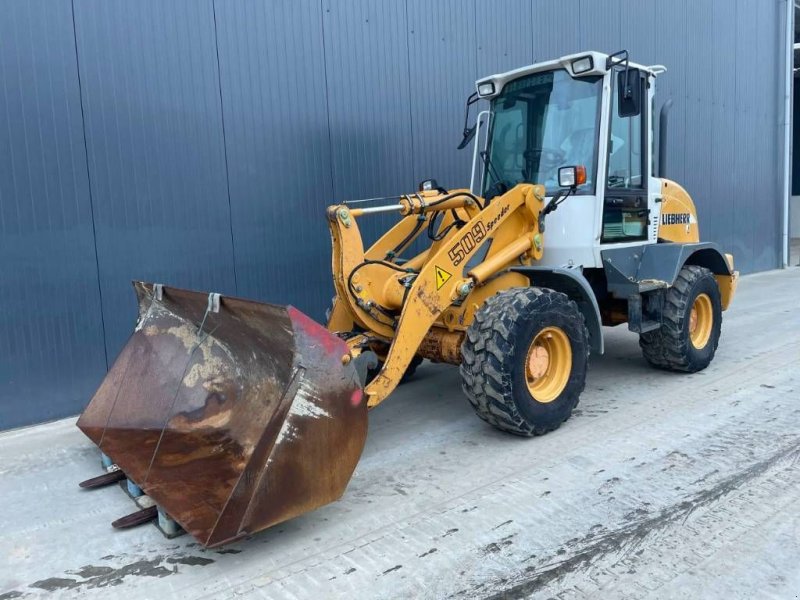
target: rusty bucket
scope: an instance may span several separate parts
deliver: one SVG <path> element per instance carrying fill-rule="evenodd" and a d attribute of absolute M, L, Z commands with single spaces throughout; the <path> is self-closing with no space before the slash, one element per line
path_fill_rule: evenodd
<path fill-rule="evenodd" d="M 207 548 L 235 540 L 338 499 L 343 493 L 363 449 L 367 428 L 367 408 L 353 363 L 347 361 L 348 348 L 344 342 L 291 306 L 286 307 L 136 282 L 140 314 L 136 329 L 78 422 L 78 427 L 169 515 Z"/>

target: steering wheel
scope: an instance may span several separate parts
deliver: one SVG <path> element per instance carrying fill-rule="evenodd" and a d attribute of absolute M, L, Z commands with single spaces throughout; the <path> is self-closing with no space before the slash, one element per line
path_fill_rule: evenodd
<path fill-rule="evenodd" d="M 545 169 L 549 170 L 561 166 L 565 158 L 565 152 L 559 149 L 556 149 L 543 147 L 527 150 L 523 153 L 528 164 L 532 163 L 537 158 L 539 159 L 540 169 Z"/>

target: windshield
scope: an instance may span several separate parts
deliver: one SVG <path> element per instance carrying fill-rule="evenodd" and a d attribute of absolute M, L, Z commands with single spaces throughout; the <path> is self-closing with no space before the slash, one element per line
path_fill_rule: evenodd
<path fill-rule="evenodd" d="M 491 107 L 493 114 L 484 184 L 484 196 L 495 183 L 502 182 L 510 188 L 521 182 L 544 184 L 549 194 L 558 188 L 558 167 L 582 164 L 586 168 L 587 180 L 577 191 L 587 193 L 594 189 L 602 77 L 589 77 L 574 79 L 563 69 L 529 75 L 507 83 L 500 94 L 492 101 Z"/>

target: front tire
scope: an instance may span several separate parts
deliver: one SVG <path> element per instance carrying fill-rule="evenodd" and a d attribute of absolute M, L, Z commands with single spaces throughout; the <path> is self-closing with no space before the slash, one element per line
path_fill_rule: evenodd
<path fill-rule="evenodd" d="M 662 324 L 660 328 L 640 335 L 640 346 L 644 356 L 651 365 L 661 369 L 684 372 L 696 372 L 706 368 L 712 360 L 718 346 L 721 330 L 722 314 L 719 288 L 711 271 L 706 268 L 686 264 L 681 270 L 673 286 L 667 290 L 662 313 Z"/>
<path fill-rule="evenodd" d="M 462 350 L 463 359 L 460 368 L 463 389 L 478 416 L 500 430 L 522 436 L 540 435 L 555 429 L 570 416 L 584 388 L 589 354 L 588 331 L 577 305 L 564 294 L 550 289 L 530 287 L 505 290 L 488 299 L 476 313 L 473 323 L 468 328 Z"/>

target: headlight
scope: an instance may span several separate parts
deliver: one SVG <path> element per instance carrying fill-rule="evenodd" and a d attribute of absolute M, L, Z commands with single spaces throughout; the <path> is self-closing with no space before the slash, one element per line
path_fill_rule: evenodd
<path fill-rule="evenodd" d="M 427 179 L 419 183 L 418 187 L 418 191 L 423 192 L 435 191 L 439 189 L 439 183 L 434 179 Z"/>
<path fill-rule="evenodd" d="M 494 94 L 495 88 L 493 81 L 479 84 L 478 89 L 478 93 L 480 97 L 489 96 Z"/>
<path fill-rule="evenodd" d="M 590 71 L 594 68 L 592 56 L 587 56 L 574 60 L 572 63 L 572 70 L 575 75 L 579 75 Z"/>
<path fill-rule="evenodd" d="M 558 173 L 559 185 L 562 188 L 572 188 L 577 187 L 586 183 L 586 170 L 584 166 L 578 164 L 578 166 L 559 167 Z"/>

